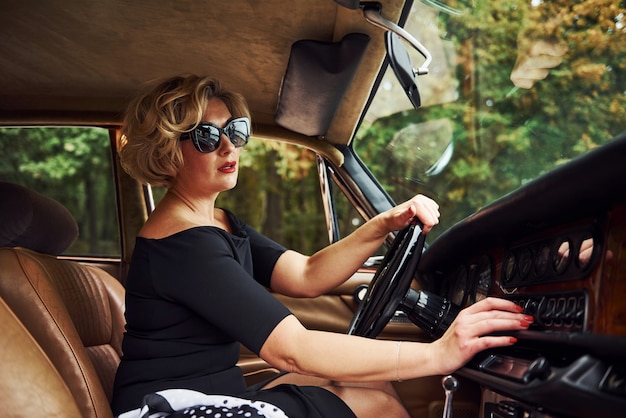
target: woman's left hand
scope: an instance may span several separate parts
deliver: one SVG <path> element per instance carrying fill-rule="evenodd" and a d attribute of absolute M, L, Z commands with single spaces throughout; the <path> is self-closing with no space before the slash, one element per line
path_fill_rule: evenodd
<path fill-rule="evenodd" d="M 386 220 L 389 231 L 395 231 L 403 229 L 413 222 L 416 217 L 423 224 L 423 232 L 427 233 L 431 230 L 433 226 L 439 223 L 439 205 L 433 200 L 421 194 L 415 196 L 411 199 L 393 208 L 386 212 Z"/>

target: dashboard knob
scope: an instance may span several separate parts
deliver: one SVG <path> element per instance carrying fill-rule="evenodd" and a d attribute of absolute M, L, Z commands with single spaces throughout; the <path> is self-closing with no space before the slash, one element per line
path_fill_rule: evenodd
<path fill-rule="evenodd" d="M 544 296 L 538 302 L 535 315 L 534 314 L 535 320 L 534 325 L 539 327 L 543 327 L 545 325 L 545 321 L 550 319 L 546 316 L 549 315 L 547 304 L 548 306 L 548 299 Z"/>
<path fill-rule="evenodd" d="M 524 376 L 524 381 L 529 382 L 536 379 L 544 380 L 548 378 L 551 372 L 551 367 L 548 360 L 542 356 L 531 362 Z"/>
<path fill-rule="evenodd" d="M 532 316 L 536 316 L 537 310 L 539 303 L 537 300 L 530 298 L 526 303 L 524 307 L 524 313 L 525 313 Z"/>

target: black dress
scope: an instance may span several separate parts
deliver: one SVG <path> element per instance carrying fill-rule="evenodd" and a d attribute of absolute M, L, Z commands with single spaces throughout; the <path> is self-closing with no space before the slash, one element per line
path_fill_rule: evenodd
<path fill-rule="evenodd" d="M 209 394 L 221 394 L 268 402 L 279 407 L 290 417 L 355 417 L 349 408 L 335 395 L 321 388 L 281 385 L 274 389 L 257 391 L 247 390 L 241 369 L 236 366 L 241 343 L 258 355 L 266 339 L 278 323 L 291 312 L 267 291 L 274 265 L 286 249 L 246 225 L 232 214 L 227 212 L 233 230 L 233 234 L 216 227 L 195 227 L 161 239 L 137 238 L 126 286 L 126 331 L 123 342 L 123 357 L 115 378 L 112 408 L 115 415 L 139 408 L 145 395 L 166 389 L 191 389 Z"/>

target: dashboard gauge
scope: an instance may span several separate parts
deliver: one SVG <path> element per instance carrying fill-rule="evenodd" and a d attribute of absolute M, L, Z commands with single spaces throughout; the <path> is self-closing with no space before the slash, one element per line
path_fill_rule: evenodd
<path fill-rule="evenodd" d="M 594 254 L 595 245 L 593 236 L 589 234 L 582 240 L 578 248 L 577 261 L 578 265 L 581 270 L 585 270 L 591 263 L 592 258 Z"/>
<path fill-rule="evenodd" d="M 537 252 L 535 260 L 535 272 L 538 278 L 544 275 L 550 262 L 550 256 L 551 250 L 548 244 L 542 244 Z"/>
<path fill-rule="evenodd" d="M 503 281 L 505 284 L 511 281 L 515 272 L 516 262 L 516 258 L 514 252 L 510 251 L 507 255 L 503 263 L 502 271 Z"/>
<path fill-rule="evenodd" d="M 563 273 L 567 268 L 569 264 L 570 258 L 570 254 L 571 246 L 569 240 L 565 239 L 561 241 L 555 248 L 552 261 L 554 270 L 558 274 Z"/>
<path fill-rule="evenodd" d="M 477 302 L 487 297 L 491 288 L 493 280 L 492 273 L 492 264 L 491 260 L 488 256 L 484 256 L 480 261 L 478 265 L 478 269 L 477 282 L 475 288 L 475 294 L 473 299 Z"/>
<path fill-rule="evenodd" d="M 466 292 L 467 286 L 467 282 L 468 274 L 466 266 L 460 266 L 457 271 L 456 278 L 451 294 L 450 298 L 453 303 L 459 306 L 463 306 L 465 299 Z"/>
<path fill-rule="evenodd" d="M 529 273 L 532 266 L 532 256 L 530 250 L 527 248 L 523 248 L 519 250 L 517 263 L 518 265 L 518 272 L 520 280 L 525 280 Z"/>

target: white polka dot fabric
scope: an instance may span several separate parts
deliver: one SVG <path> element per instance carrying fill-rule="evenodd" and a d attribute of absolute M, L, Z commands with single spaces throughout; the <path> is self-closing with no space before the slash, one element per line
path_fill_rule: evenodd
<path fill-rule="evenodd" d="M 282 410 L 275 406 L 263 401 L 254 401 L 230 396 L 218 395 L 207 395 L 196 391 L 183 389 L 169 389 L 145 396 L 143 401 L 144 405 L 138 409 L 121 414 L 118 418 L 212 418 L 288 418 Z"/>

